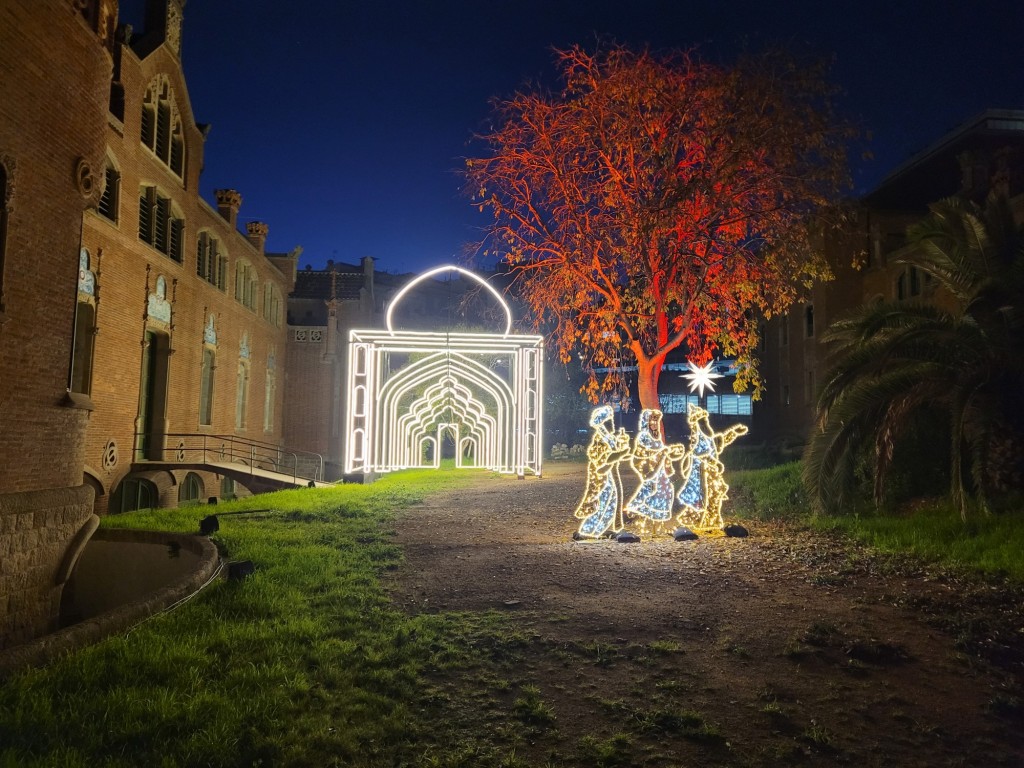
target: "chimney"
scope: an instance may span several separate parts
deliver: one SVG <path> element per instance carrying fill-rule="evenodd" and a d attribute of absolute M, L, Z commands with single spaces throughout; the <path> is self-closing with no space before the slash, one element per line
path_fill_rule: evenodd
<path fill-rule="evenodd" d="M 246 224 L 247 237 L 250 242 L 257 249 L 262 256 L 265 251 L 265 245 L 269 229 L 266 223 L 258 221 L 251 221 Z"/>
<path fill-rule="evenodd" d="M 228 221 L 232 229 L 237 229 L 237 219 L 239 210 L 242 203 L 242 198 L 239 192 L 229 189 L 220 189 L 215 191 L 218 211 L 223 218 Z"/>
<path fill-rule="evenodd" d="M 375 284 L 375 267 L 374 258 L 367 256 L 361 257 L 361 264 L 363 272 L 363 284 L 361 292 L 361 300 L 363 296 L 368 299 L 370 317 L 372 317 L 373 308 L 375 304 Z"/>

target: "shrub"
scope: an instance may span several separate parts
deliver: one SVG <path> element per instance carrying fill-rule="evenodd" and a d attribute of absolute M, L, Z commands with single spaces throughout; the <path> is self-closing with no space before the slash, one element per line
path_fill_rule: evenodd
<path fill-rule="evenodd" d="M 790 462 L 765 469 L 736 471 L 728 473 L 729 491 L 732 508 L 743 517 L 762 520 L 782 519 L 791 520 L 806 516 L 808 508 L 808 502 L 801 480 L 800 462 Z"/>

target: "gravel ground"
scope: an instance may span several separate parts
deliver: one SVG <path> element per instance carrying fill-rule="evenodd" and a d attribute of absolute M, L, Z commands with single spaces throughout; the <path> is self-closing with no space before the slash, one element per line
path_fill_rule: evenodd
<path fill-rule="evenodd" d="M 396 537 L 406 556 L 391 584 L 393 599 L 410 614 L 495 610 L 510 613 L 523 640 L 512 654 L 493 656 L 493 668 L 438 673 L 436 684 L 451 694 L 439 714 L 454 737 L 485 725 L 495 742 L 510 746 L 531 765 L 702 765 L 1023 766 L 1024 611 L 1019 588 L 927 568 L 907 560 L 877 556 L 837 538 L 775 523 L 748 523 L 749 538 L 703 537 L 699 541 L 646 540 L 636 544 L 573 541 L 574 509 L 583 490 L 583 464 L 549 464 L 542 479 L 481 476 L 470 485 L 439 494 L 399 517 Z M 551 716 L 512 729 L 524 689 L 535 689 Z"/>

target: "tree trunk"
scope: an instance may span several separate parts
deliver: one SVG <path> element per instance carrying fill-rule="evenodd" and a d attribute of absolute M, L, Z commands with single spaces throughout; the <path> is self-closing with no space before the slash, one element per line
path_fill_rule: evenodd
<path fill-rule="evenodd" d="M 641 408 L 646 409 L 660 409 L 660 402 L 658 394 L 658 384 L 665 357 L 664 353 L 650 358 L 642 355 L 637 355 L 638 373 L 638 392 Z"/>

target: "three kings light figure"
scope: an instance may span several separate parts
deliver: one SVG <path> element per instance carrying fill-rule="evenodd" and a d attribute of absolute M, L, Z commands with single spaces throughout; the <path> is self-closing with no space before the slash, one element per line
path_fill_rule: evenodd
<path fill-rule="evenodd" d="M 588 462 L 586 488 L 574 515 L 581 521 L 577 534 L 578 538 L 593 539 L 624 530 L 628 523 L 635 523 L 643 530 L 656 530 L 666 527 L 674 518 L 679 524 L 695 530 L 721 530 L 724 524 L 720 510 L 729 490 L 724 478 L 724 466 L 719 457 L 724 448 L 748 431 L 741 423 L 718 433 L 711 427 L 708 412 L 690 403 L 687 414 L 690 436 L 689 445 L 667 444 L 662 440 L 661 410 L 645 409 L 640 416 L 638 432 L 632 444 L 624 430 L 611 431 L 613 412 L 610 406 L 600 406 L 591 413 L 592 438 L 587 450 Z M 627 463 L 639 478 L 639 484 L 628 500 L 624 499 L 620 470 Z"/>

